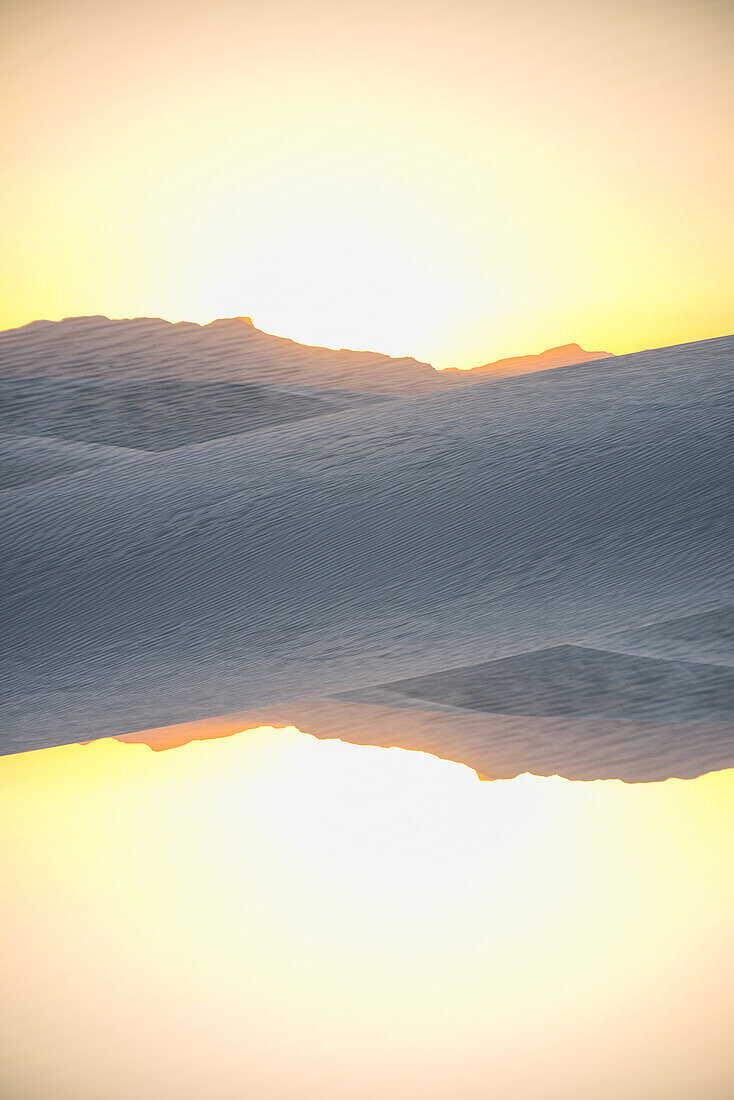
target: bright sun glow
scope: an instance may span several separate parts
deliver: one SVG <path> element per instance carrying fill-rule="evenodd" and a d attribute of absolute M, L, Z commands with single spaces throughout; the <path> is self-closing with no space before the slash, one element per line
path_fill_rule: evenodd
<path fill-rule="evenodd" d="M 572 341 L 617 353 L 723 334 L 731 329 L 731 118 L 730 12 L 726 5 L 521 0 L 513 4 L 469 0 L 356 4 L 342 0 L 192 3 L 72 0 L 32 1 L 6 7 L 0 39 L 0 81 L 4 100 L 14 106 L 3 119 L 0 327 L 77 314 L 151 315 L 206 322 L 216 317 L 248 314 L 264 330 L 306 342 L 416 356 L 440 366 L 471 366 Z"/>
<path fill-rule="evenodd" d="M 724 1100 L 732 1078 L 731 1048 L 734 819 L 734 771 L 653 785 L 584 784 L 528 777 L 482 784 L 469 769 L 424 754 L 323 742 L 295 731 L 264 729 L 160 752 L 107 740 L 0 759 L 0 867 L 6 899 L 0 925 L 5 946 L 2 1060 L 11 1095 L 76 1100 L 288 1098 L 296 1096 L 374 1098 L 563 1100 L 591 1095 L 597 1100 L 688 1100 L 695 1095 Z"/>

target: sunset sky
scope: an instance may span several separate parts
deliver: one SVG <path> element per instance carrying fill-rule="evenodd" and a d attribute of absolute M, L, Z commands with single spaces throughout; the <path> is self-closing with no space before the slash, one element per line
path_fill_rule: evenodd
<path fill-rule="evenodd" d="M 730 64 L 734 8 L 725 2 L 626 0 L 481 2 L 477 0 L 174 2 L 167 0 L 0 0 L 0 92 L 3 101 L 0 248 L 0 328 L 77 314 L 146 315 L 201 321 L 248 313 L 262 329 L 309 343 L 372 349 L 462 367 L 571 341 L 619 353 L 731 332 L 734 160 L 728 138 L 734 87 Z"/>
<path fill-rule="evenodd" d="M 731 1002 L 734 829 L 734 771 L 654 784 L 574 783 L 525 775 L 509 782 L 481 783 L 470 769 L 420 753 L 318 741 L 292 730 L 264 729 L 159 753 L 109 740 L 0 757 L 0 871 L 7 901 L 0 909 L 0 935 L 8 945 L 0 1019 L 0 1051 L 7 1097 L 199 1100 L 203 1097 L 460 1098 L 639 1100 L 720 1100 L 731 1095 Z"/>

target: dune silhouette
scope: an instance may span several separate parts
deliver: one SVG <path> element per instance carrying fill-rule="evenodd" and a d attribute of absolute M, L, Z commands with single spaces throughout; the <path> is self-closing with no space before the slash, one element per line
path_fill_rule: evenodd
<path fill-rule="evenodd" d="M 555 717 L 594 717 L 734 721 L 734 669 L 723 666 L 628 655 L 582 646 L 561 645 L 385 685 L 394 692 L 414 698 L 482 712 Z"/>
<path fill-rule="evenodd" d="M 410 358 L 393 358 L 379 353 L 311 347 L 257 330 L 249 317 L 222 318 L 204 326 L 187 322 L 171 323 L 158 318 L 112 319 L 101 317 L 73 317 L 60 322 L 37 321 L 20 328 L 0 333 L 0 378 L 42 377 L 132 379 L 180 379 L 204 381 L 301 384 L 380 393 L 415 394 L 482 382 L 485 374 L 511 375 L 609 357 L 607 352 L 587 352 L 573 343 L 535 355 L 506 359 L 469 370 L 439 370 Z"/>
<path fill-rule="evenodd" d="M 513 739 L 512 757 L 494 767 L 485 754 L 480 770 L 491 776 L 537 756 L 537 722 L 572 718 L 578 745 L 597 736 L 594 720 L 628 724 L 606 726 L 592 774 L 639 777 L 697 773 L 696 743 L 706 743 L 700 760 L 725 766 L 732 745 L 727 662 L 703 646 L 694 674 L 696 638 L 662 667 L 654 654 L 597 658 L 597 671 L 578 669 L 576 686 L 558 679 L 561 660 L 543 689 L 553 707 L 529 706 L 524 680 L 538 678 L 525 653 L 562 647 L 625 652 L 624 633 L 731 606 L 734 596 L 725 566 L 731 552 L 729 459 L 734 339 L 723 338 L 424 394 L 384 397 L 286 386 L 236 389 L 223 382 L 150 381 L 151 416 L 137 417 L 146 399 L 141 383 L 109 378 L 110 363 L 103 357 L 104 383 L 45 378 L 37 387 L 7 381 L 27 430 L 66 433 L 76 446 L 127 447 L 119 461 L 102 461 L 0 493 L 4 667 L 1 719 L 6 752 L 341 696 L 365 707 L 364 691 L 394 711 L 417 704 L 432 715 L 471 711 L 442 677 L 447 669 L 495 668 L 475 685 L 480 709 L 493 708 L 496 746 Z M 158 322 L 143 321 L 136 369 L 141 369 Z M 89 340 L 103 342 L 127 323 L 94 322 Z M 598 670 L 625 665 L 616 687 L 599 691 Z M 44 335 L 85 328 L 73 322 L 30 328 Z M 394 683 L 419 679 L 422 687 L 413 700 Z M 673 727 L 694 726 L 686 754 Z M 572 752 L 557 753 L 566 775 L 575 770 Z M 623 761 L 611 743 L 615 728 L 627 747 Z M 443 753 L 452 759 L 451 725 L 447 718 Z M 54 369 L 66 369 L 63 345 Z M 110 349 L 132 363 L 130 349 Z"/>
<path fill-rule="evenodd" d="M 108 381 L 66 379 L 0 380 L 0 432 L 13 432 L 13 437 L 29 435 L 147 451 L 161 451 L 322 415 L 389 399 L 388 395 L 324 388 L 246 383 L 206 382 L 171 379 Z"/>
<path fill-rule="evenodd" d="M 313 385 L 382 393 L 417 393 L 445 388 L 450 382 L 431 366 L 409 358 L 397 359 L 377 353 L 309 347 L 256 329 L 250 318 L 219 319 L 204 326 L 188 322 L 171 323 L 158 318 L 110 319 L 101 316 L 70 318 L 60 322 L 37 321 L 21 328 L 0 333 L 0 376 L 11 378 L 45 377 L 129 380 L 134 379 L 177 379 L 193 381 Z"/>
<path fill-rule="evenodd" d="M 604 351 L 586 351 L 575 342 L 549 349 L 539 354 L 504 358 L 478 366 L 468 372 L 472 379 L 480 375 L 509 376 L 549 369 L 585 362 L 610 358 L 611 354 Z"/>

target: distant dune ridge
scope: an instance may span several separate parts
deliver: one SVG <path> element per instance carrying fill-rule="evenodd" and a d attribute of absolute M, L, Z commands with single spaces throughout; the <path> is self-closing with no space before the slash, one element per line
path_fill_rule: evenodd
<path fill-rule="evenodd" d="M 72 318 L 59 322 L 35 322 L 22 328 L 0 334 L 0 375 L 6 377 L 52 377 L 102 379 L 182 379 L 213 382 L 245 382 L 314 385 L 390 393 L 415 393 L 441 387 L 440 374 L 430 366 L 412 359 L 395 359 L 375 353 L 313 348 L 256 330 L 249 318 L 222 319 L 203 326 L 189 322 L 172 323 L 152 317 L 113 321 L 104 317 Z"/>
<path fill-rule="evenodd" d="M 422 749 L 469 764 L 490 779 L 526 771 L 585 779 L 653 780 L 734 766 L 734 598 L 731 481 L 734 338 L 729 337 L 499 378 L 479 372 L 440 372 L 410 359 L 308 348 L 258 332 L 245 318 L 199 326 L 90 318 L 32 325 L 0 336 L 0 615 L 3 621 L 0 745 L 7 752 L 112 735 L 161 747 L 263 724 L 291 724 L 320 736 Z"/>
<path fill-rule="evenodd" d="M 39 321 L 0 334 L 0 377 L 53 377 L 103 379 L 171 379 L 316 385 L 380 393 L 415 394 L 483 381 L 486 375 L 511 375 L 608 357 L 608 352 L 587 352 L 574 343 L 535 355 L 502 360 L 469 370 L 439 370 L 410 358 L 392 358 L 378 353 L 310 347 L 256 330 L 250 317 L 221 319 L 203 326 L 187 322 L 172 323 L 156 318 L 112 320 L 105 317 L 79 317 L 57 322 Z"/>
<path fill-rule="evenodd" d="M 539 354 L 505 358 L 476 367 L 469 372 L 473 380 L 478 380 L 478 376 L 511 376 L 612 357 L 610 353 L 603 351 L 586 351 L 575 342 L 549 349 Z M 456 369 L 451 369 L 452 375 Z"/>

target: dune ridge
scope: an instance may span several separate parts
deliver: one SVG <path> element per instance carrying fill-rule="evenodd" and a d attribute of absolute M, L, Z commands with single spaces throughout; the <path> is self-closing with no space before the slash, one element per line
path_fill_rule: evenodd
<path fill-rule="evenodd" d="M 343 695 L 559 646 L 608 647 L 597 639 L 732 605 L 730 482 L 733 339 L 724 338 L 441 391 L 342 408 L 320 415 L 215 437 L 203 441 L 146 453 L 129 449 L 120 463 L 104 463 L 0 494 L 1 612 L 5 626 L 0 725 L 4 752 L 130 732 Z M 700 758 L 725 766 L 732 743 L 725 672 L 712 673 L 725 692 L 712 711 L 669 701 L 663 714 L 580 714 L 574 729 L 581 759 L 585 740 L 599 738 L 593 720 L 638 722 L 636 743 L 628 726 L 615 728 L 627 747 L 592 753 L 597 776 L 643 776 L 695 773 L 697 736 L 674 732 L 697 722 L 708 746 Z M 526 715 L 514 715 L 512 766 L 520 769 L 545 718 L 538 714 L 532 737 Z M 447 716 L 441 699 L 419 702 L 422 709 Z M 559 752 L 560 768 L 573 772 L 573 755 Z M 451 722 L 446 721 L 445 755 L 451 756 Z M 480 771 L 495 774 L 490 757 Z"/>
<path fill-rule="evenodd" d="M 607 352 L 587 352 L 574 343 L 551 349 L 537 355 L 502 360 L 468 370 L 440 370 L 409 357 L 395 358 L 374 352 L 312 347 L 256 329 L 250 317 L 223 318 L 202 326 L 191 322 L 172 323 L 158 318 L 112 319 L 100 316 L 68 318 L 60 322 L 38 321 L 0 334 L 0 377 L 40 377 L 140 379 L 170 379 L 317 385 L 377 393 L 416 394 L 482 382 L 487 375 L 504 376 L 609 357 Z"/>
<path fill-rule="evenodd" d="M 473 380 L 483 376 L 503 377 L 549 369 L 613 357 L 611 353 L 604 351 L 587 351 L 575 342 L 551 348 L 537 354 L 504 358 L 475 367 L 468 372 Z"/>

